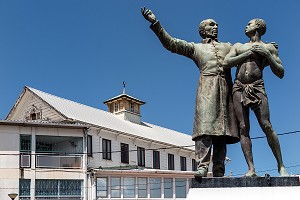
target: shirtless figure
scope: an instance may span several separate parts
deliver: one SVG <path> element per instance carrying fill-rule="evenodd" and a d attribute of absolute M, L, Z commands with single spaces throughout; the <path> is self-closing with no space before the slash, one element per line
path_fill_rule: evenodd
<path fill-rule="evenodd" d="M 245 28 L 245 34 L 250 38 L 249 42 L 244 44 L 238 43 L 234 45 L 224 59 L 224 65 L 228 67 L 233 66 L 237 66 L 236 77 L 233 88 L 233 101 L 241 136 L 240 137 L 241 146 L 249 169 L 245 176 L 251 177 L 256 176 L 252 152 L 252 145 L 249 133 L 250 128 L 249 117 L 249 107 L 253 110 L 260 125 L 267 138 L 268 143 L 276 159 L 278 167 L 278 171 L 281 176 L 289 176 L 283 164 L 279 141 L 277 135 L 274 131 L 271 124 L 270 119 L 268 100 L 264 87 L 263 76 L 263 71 L 265 67 L 269 65 L 273 73 L 279 78 L 283 78 L 284 74 L 284 70 L 275 44 L 267 44 L 261 41 L 261 37 L 266 31 L 266 24 L 264 20 L 260 19 L 252 19 Z"/>

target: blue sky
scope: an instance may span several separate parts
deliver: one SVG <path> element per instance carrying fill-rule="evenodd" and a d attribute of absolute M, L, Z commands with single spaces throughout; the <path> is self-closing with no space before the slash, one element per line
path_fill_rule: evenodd
<path fill-rule="evenodd" d="M 281 1 L 277 0 L 258 1 L 254 0 L 249 2 L 232 0 L 211 2 L 195 0 L 185 1 L 174 0 L 156 1 L 118 0 L 102 1 L 82 0 L 20 1 L 12 0 L 8 1 L 0 0 L 0 7 L 0 84 L 0 118 L 4 119 L 25 85 L 84 104 L 106 110 L 102 102 L 121 93 L 123 88 L 122 82 L 127 81 L 126 92 L 148 103 L 142 107 L 142 120 L 189 134 L 192 130 L 195 97 L 199 71 L 191 60 L 171 53 L 164 49 L 140 13 L 140 8 L 145 5 L 151 9 L 169 33 L 174 37 L 196 42 L 202 41 L 196 29 L 200 21 L 207 18 L 214 18 L 219 24 L 219 40 L 232 43 L 249 41 L 244 34 L 244 29 L 249 20 L 255 18 L 264 18 L 267 24 L 267 31 L 262 41 L 276 41 L 279 45 L 279 54 L 285 69 L 285 77 L 279 80 L 268 67 L 264 71 L 265 86 L 269 100 L 272 124 L 277 133 L 282 133 L 299 130 L 300 97 L 299 92 L 300 70 L 298 62 L 300 42 L 299 37 L 300 4 L 298 0 Z M 300 174 L 300 167 L 291 167 L 300 164 L 299 151 L 300 132 L 279 137 L 281 144 L 284 162 L 291 174 Z M 265 138 L 253 140 L 254 162 L 259 175 L 263 176 L 268 169 L 276 169 L 276 163 Z M 233 160 L 227 164 L 226 174 L 241 175 L 248 170 L 239 144 L 228 146 L 228 156 Z M 255 118 L 251 112 L 251 137 L 264 136 Z M 277 175 L 276 170 L 266 172 L 272 175 Z"/>

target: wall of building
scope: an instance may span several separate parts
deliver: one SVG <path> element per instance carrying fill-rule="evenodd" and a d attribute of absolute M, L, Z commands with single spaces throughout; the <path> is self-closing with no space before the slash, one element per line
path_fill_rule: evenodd
<path fill-rule="evenodd" d="M 33 198 L 34 194 L 35 180 L 42 180 L 44 179 L 49 180 L 53 179 L 62 180 L 81 180 L 85 185 L 86 179 L 86 167 L 85 163 L 86 157 L 84 154 L 82 161 L 83 163 L 81 169 L 69 169 L 37 168 L 35 167 L 36 157 L 35 146 L 36 136 L 49 136 L 64 137 L 68 138 L 73 137 L 82 137 L 82 143 L 85 143 L 83 129 L 41 127 L 9 125 L 0 125 L 0 198 L 4 199 L 8 198 L 8 193 L 19 193 L 19 180 L 31 180 L 31 195 Z M 31 135 L 31 166 L 27 168 L 20 168 L 20 135 Z M 85 149 L 85 145 L 83 145 L 83 150 Z"/>
<path fill-rule="evenodd" d="M 1 135 L 0 142 L 0 198 L 3 199 L 9 199 L 8 194 L 11 193 L 18 193 L 18 189 L 19 185 L 17 180 L 18 180 L 20 176 L 19 163 L 19 127 L 5 126 L 1 126 L 0 124 L 0 137 Z"/>
<path fill-rule="evenodd" d="M 164 170 L 168 170 L 168 153 L 174 154 L 174 158 L 175 170 L 181 170 L 180 165 L 180 156 L 186 157 L 187 171 L 192 171 L 192 160 L 195 155 L 193 150 L 189 150 L 189 151 L 177 148 L 161 149 L 166 147 L 164 145 L 149 141 L 133 138 L 107 130 L 101 129 L 92 128 L 88 134 L 92 135 L 92 139 L 93 157 L 88 158 L 88 164 L 90 168 L 109 167 L 113 167 L 131 165 L 137 165 L 137 147 L 141 147 L 145 148 L 145 168 L 153 168 L 153 149 L 157 149 L 160 153 L 160 169 Z M 111 140 L 111 149 L 113 153 L 111 155 L 112 160 L 107 160 L 102 158 L 102 139 Z M 121 162 L 120 144 L 122 143 L 129 144 L 129 164 L 125 164 Z"/>

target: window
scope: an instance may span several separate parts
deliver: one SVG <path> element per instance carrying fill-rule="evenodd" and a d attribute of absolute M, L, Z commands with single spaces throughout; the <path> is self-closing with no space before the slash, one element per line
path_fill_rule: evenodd
<path fill-rule="evenodd" d="M 77 197 L 81 197 L 82 193 L 82 185 L 83 181 L 81 180 L 58 180 L 52 179 L 54 180 L 49 180 L 37 179 L 35 183 L 35 193 L 37 197 L 63 197 L 68 196 Z M 78 198 L 73 198 L 76 199 Z"/>
<path fill-rule="evenodd" d="M 195 159 L 192 159 L 192 171 L 197 171 L 197 163 Z"/>
<path fill-rule="evenodd" d="M 149 178 L 150 192 L 150 198 L 161 198 L 161 178 Z"/>
<path fill-rule="evenodd" d="M 110 104 L 109 109 L 110 107 L 110 112 L 112 112 L 113 114 L 114 109 L 114 105 L 112 104 Z"/>
<path fill-rule="evenodd" d="M 147 196 L 147 178 L 138 178 L 138 198 L 146 198 Z"/>
<path fill-rule="evenodd" d="M 123 197 L 126 198 L 134 198 L 135 196 L 135 178 L 130 178 L 124 177 L 123 192 Z"/>
<path fill-rule="evenodd" d="M 164 198 L 173 198 L 173 179 L 171 178 L 164 178 Z"/>
<path fill-rule="evenodd" d="M 134 112 L 134 103 L 132 102 L 130 102 L 130 111 L 133 112 Z"/>
<path fill-rule="evenodd" d="M 25 152 L 31 151 L 31 135 L 20 135 L 20 151 Z"/>
<path fill-rule="evenodd" d="M 127 163 L 128 165 L 129 161 L 129 145 L 124 143 L 121 143 L 121 162 L 123 163 Z"/>
<path fill-rule="evenodd" d="M 184 157 L 180 156 L 180 161 L 181 171 L 186 171 L 187 170 L 186 167 L 186 157 Z"/>
<path fill-rule="evenodd" d="M 168 170 L 174 170 L 174 155 L 172 154 L 168 154 Z"/>
<path fill-rule="evenodd" d="M 29 179 L 19 179 L 19 194 L 20 198 L 18 199 L 21 199 L 23 197 L 29 197 L 30 199 L 30 188 L 31 180 Z"/>
<path fill-rule="evenodd" d="M 119 107 L 118 103 L 114 103 L 114 110 L 116 113 L 119 109 Z"/>
<path fill-rule="evenodd" d="M 107 197 L 108 193 L 108 182 L 106 177 L 102 177 L 104 178 L 97 178 L 96 185 L 96 193 L 97 197 Z"/>
<path fill-rule="evenodd" d="M 175 179 L 176 194 L 176 198 L 186 198 L 186 179 L 182 178 L 177 178 L 179 179 Z"/>
<path fill-rule="evenodd" d="M 30 119 L 32 120 L 36 120 L 37 118 L 37 114 L 36 113 L 32 113 L 31 115 L 30 113 Z"/>
<path fill-rule="evenodd" d="M 103 139 L 102 140 L 102 155 L 103 159 L 111 160 L 111 140 Z"/>
<path fill-rule="evenodd" d="M 112 177 L 111 180 L 111 197 L 114 198 L 120 198 L 121 196 L 121 178 L 119 177 Z"/>
<path fill-rule="evenodd" d="M 155 150 L 153 150 L 153 168 L 156 169 L 160 169 L 160 152 Z"/>
<path fill-rule="evenodd" d="M 143 166 L 144 168 L 145 164 L 145 148 L 139 147 L 137 147 L 137 156 L 138 166 Z"/>
<path fill-rule="evenodd" d="M 29 109 L 26 111 L 25 116 L 25 120 L 37 120 L 42 119 L 42 110 L 38 108 L 34 105 L 31 105 Z"/>
<path fill-rule="evenodd" d="M 20 135 L 20 167 L 23 168 L 27 167 L 31 167 L 31 135 Z"/>
<path fill-rule="evenodd" d="M 91 157 L 93 156 L 92 147 L 92 137 L 93 136 L 89 135 L 87 137 L 87 154 L 90 158 Z"/>

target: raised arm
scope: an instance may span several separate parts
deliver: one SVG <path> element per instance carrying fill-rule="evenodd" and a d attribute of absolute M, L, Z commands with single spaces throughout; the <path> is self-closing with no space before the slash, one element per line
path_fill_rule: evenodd
<path fill-rule="evenodd" d="M 143 7 L 142 9 L 141 7 L 141 12 L 145 19 L 151 23 L 150 27 L 157 36 L 165 48 L 173 53 L 175 53 L 186 56 L 187 57 L 192 58 L 192 57 L 194 53 L 194 44 L 192 43 L 187 42 L 183 40 L 177 39 L 170 36 L 161 25 L 159 21 L 156 18 L 152 11 Z"/>
<path fill-rule="evenodd" d="M 230 50 L 230 51 L 225 57 L 223 65 L 224 65 L 224 68 L 229 68 L 237 65 L 242 62 L 246 59 L 253 55 L 252 49 L 250 49 L 240 54 L 238 54 L 237 49 L 243 44 L 239 43 L 237 43 L 233 45 L 233 46 Z"/>

